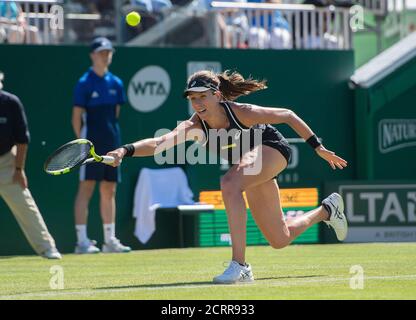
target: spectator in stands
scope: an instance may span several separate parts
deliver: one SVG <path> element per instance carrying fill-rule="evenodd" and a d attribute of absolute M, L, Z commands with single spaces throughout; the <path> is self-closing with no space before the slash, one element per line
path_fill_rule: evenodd
<path fill-rule="evenodd" d="M 90 40 L 94 38 L 95 31 L 96 21 L 92 19 L 71 19 L 64 23 L 66 23 L 65 27 L 67 31 L 68 36 L 71 40 L 71 41 L 79 43 L 92 41 Z M 98 14 L 98 10 L 95 5 L 91 2 L 87 0 L 71 0 L 66 3 L 66 10 L 74 14 Z"/>
<path fill-rule="evenodd" d="M 292 48 L 292 42 L 290 28 L 288 23 L 279 10 L 275 10 L 272 14 L 267 14 L 266 18 L 262 13 L 259 18 L 254 14 L 251 23 L 248 47 L 253 48 L 257 48 L 262 49 L 266 48 L 279 49 L 288 49 Z M 275 3 L 273 4 L 281 3 L 280 0 L 259 0 L 261 1 L 250 0 L 250 2 L 254 2 Z M 259 19 L 260 17 L 260 21 L 256 21 Z"/>
<path fill-rule="evenodd" d="M 10 2 L 0 1 L 0 23 L 6 35 L 6 39 L 8 43 L 24 43 L 24 30 L 21 24 L 22 20 L 19 20 L 19 8 L 15 2 Z"/>
<path fill-rule="evenodd" d="M 93 37 L 102 36 L 107 37 L 111 39 L 115 39 L 115 29 L 114 25 L 115 21 L 114 17 L 116 16 L 115 13 L 114 0 L 76 0 L 76 4 L 77 3 L 81 4 L 82 8 L 82 12 L 87 13 L 99 15 L 99 19 L 96 19 L 89 22 L 85 21 L 79 22 L 75 22 L 80 24 L 80 31 L 78 32 L 81 40 L 86 40 L 90 41 Z M 84 34 L 87 32 L 87 35 Z"/>
<path fill-rule="evenodd" d="M 270 49 L 292 49 L 291 32 L 290 27 L 288 22 L 280 11 L 276 10 L 271 18 L 268 22 L 270 26 L 271 31 L 270 32 Z M 266 3 L 281 3 L 281 0 L 266 0 Z"/>
<path fill-rule="evenodd" d="M 222 37 L 221 42 L 225 48 L 230 48 L 234 47 L 241 48 L 245 48 L 248 46 L 246 44 L 248 40 L 249 24 L 247 17 L 244 12 L 231 12 L 228 14 L 222 15 L 218 15 L 217 20 L 218 25 L 221 31 L 221 35 Z M 212 0 L 199 0 L 199 7 L 206 10 L 212 10 L 211 4 Z M 244 0 L 214 0 L 221 2 L 237 2 L 244 3 L 248 1 Z"/>
<path fill-rule="evenodd" d="M 20 5 L 13 1 L 8 2 L 0 1 L 0 26 L 2 30 L 3 35 L 6 34 L 7 42 L 10 43 L 24 43 L 39 44 L 42 42 L 40 37 L 38 28 L 34 26 L 29 25 L 26 20 L 24 16 L 23 11 Z"/>
<path fill-rule="evenodd" d="M 315 34 L 312 34 L 312 26 L 310 16 L 309 17 L 307 29 L 307 34 L 304 34 L 303 19 L 301 20 L 300 27 L 300 31 L 302 44 L 301 47 L 308 49 L 317 49 L 321 48 L 330 49 L 335 49 L 339 48 L 338 38 L 334 35 L 329 32 L 328 27 L 328 15 L 324 13 L 323 19 L 323 23 L 321 27 L 318 17 L 316 15 L 315 24 Z M 314 5 L 317 7 L 330 7 L 330 0 L 305 0 L 302 4 L 309 4 Z M 332 12 L 329 14 L 330 24 L 334 22 L 334 16 Z M 324 29 L 322 38 L 320 37 L 319 32 L 320 28 Z"/>
<path fill-rule="evenodd" d="M 163 13 L 164 10 L 171 8 L 173 6 L 170 0 L 131 0 L 131 5 L 136 6 L 149 13 L 159 14 Z"/>
<path fill-rule="evenodd" d="M 0 43 L 5 43 L 7 40 L 7 35 L 6 31 L 4 27 L 1 23 L 1 17 L 0 20 Z"/>

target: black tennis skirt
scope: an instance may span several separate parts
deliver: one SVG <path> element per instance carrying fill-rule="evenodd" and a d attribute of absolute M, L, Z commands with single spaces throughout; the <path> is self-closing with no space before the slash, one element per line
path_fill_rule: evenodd
<path fill-rule="evenodd" d="M 268 146 L 277 150 L 282 154 L 287 161 L 288 164 L 292 156 L 292 150 L 288 142 L 283 136 L 277 129 L 270 125 L 266 125 L 266 127 L 264 130 L 262 137 L 262 144 Z"/>

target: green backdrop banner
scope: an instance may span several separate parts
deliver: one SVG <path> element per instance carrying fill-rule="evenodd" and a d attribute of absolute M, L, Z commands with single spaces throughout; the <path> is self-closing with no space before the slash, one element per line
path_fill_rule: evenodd
<path fill-rule="evenodd" d="M 390 74 L 375 83 L 369 88 L 363 88 L 359 87 L 355 89 L 355 99 L 357 163 L 357 178 L 364 179 L 416 179 L 415 159 L 416 155 L 416 115 L 414 105 L 416 98 L 416 59 L 414 58 Z"/>
<path fill-rule="evenodd" d="M 354 159 L 352 95 L 346 83 L 353 72 L 353 51 L 300 51 L 143 48 L 119 47 L 114 55 L 111 71 L 124 81 L 129 102 L 121 109 L 120 123 L 123 143 L 147 137 L 153 137 L 158 128 L 174 129 L 178 121 L 189 118 L 188 102 L 181 97 L 188 74 L 203 67 L 217 70 L 234 69 L 245 75 L 268 80 L 269 88 L 238 100 L 261 105 L 290 108 L 303 118 L 324 141 L 325 145 L 350 161 L 351 165 L 343 171 L 334 171 L 305 144 L 295 143 L 295 156 L 287 171 L 279 178 L 283 186 L 320 186 L 324 181 L 354 178 L 355 170 Z M 55 148 L 74 138 L 71 126 L 72 98 L 73 90 L 77 81 L 90 65 L 87 47 L 75 46 L 10 46 L 0 46 L 0 68 L 5 74 L 4 89 L 18 95 L 26 108 L 32 139 L 28 152 L 27 171 L 31 191 L 61 252 L 73 252 L 75 242 L 73 204 L 78 182 L 78 174 L 55 177 L 46 175 L 42 169 L 43 161 Z M 160 166 L 151 158 L 124 160 L 122 171 L 122 181 L 117 190 L 117 233 L 122 241 L 136 249 L 147 248 L 133 236 L 134 221 L 132 217 L 134 189 L 140 169 L 144 167 L 156 168 Z M 2 201 L 0 205 L 0 255 L 33 253 L 8 208 Z M 225 172 L 220 165 L 183 165 L 196 199 L 201 190 L 219 190 L 219 177 Z M 98 191 L 96 191 L 90 206 L 88 233 L 90 238 L 102 243 L 102 227 L 99 214 Z M 285 125 L 278 125 L 279 130 L 288 138 L 298 137 L 294 131 Z"/>

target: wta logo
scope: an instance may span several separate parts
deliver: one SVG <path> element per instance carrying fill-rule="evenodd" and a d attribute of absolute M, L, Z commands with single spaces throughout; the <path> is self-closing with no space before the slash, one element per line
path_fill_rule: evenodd
<path fill-rule="evenodd" d="M 379 132 L 379 151 L 384 154 L 390 152 L 407 147 L 416 146 L 416 119 L 384 119 L 379 122 L 378 134 Z"/>
<path fill-rule="evenodd" d="M 151 112 L 159 108 L 166 100 L 170 92 L 171 82 L 168 73 L 162 68 L 158 66 L 148 66 L 138 71 L 132 78 L 129 83 L 128 90 L 128 96 L 129 102 L 134 109 L 141 112 Z"/>

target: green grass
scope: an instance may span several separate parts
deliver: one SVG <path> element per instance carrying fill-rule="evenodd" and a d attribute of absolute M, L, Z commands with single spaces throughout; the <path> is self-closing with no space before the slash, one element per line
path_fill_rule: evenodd
<path fill-rule="evenodd" d="M 137 251 L 128 254 L 66 255 L 59 261 L 46 260 L 36 256 L 0 257 L 0 299 L 176 299 L 204 299 L 334 299 L 416 299 L 416 243 L 398 243 L 394 244 L 347 244 L 325 245 L 293 245 L 281 250 L 275 250 L 268 246 L 248 246 L 247 257 L 252 266 L 256 280 L 253 284 L 235 285 L 212 285 L 212 277 L 223 271 L 223 263 L 229 259 L 230 248 L 206 248 L 172 249 Z M 52 290 L 49 285 L 52 275 L 49 269 L 55 265 L 62 266 L 64 273 L 64 290 Z M 360 265 L 364 271 L 364 289 L 350 289 L 350 268 L 354 265 Z"/>

